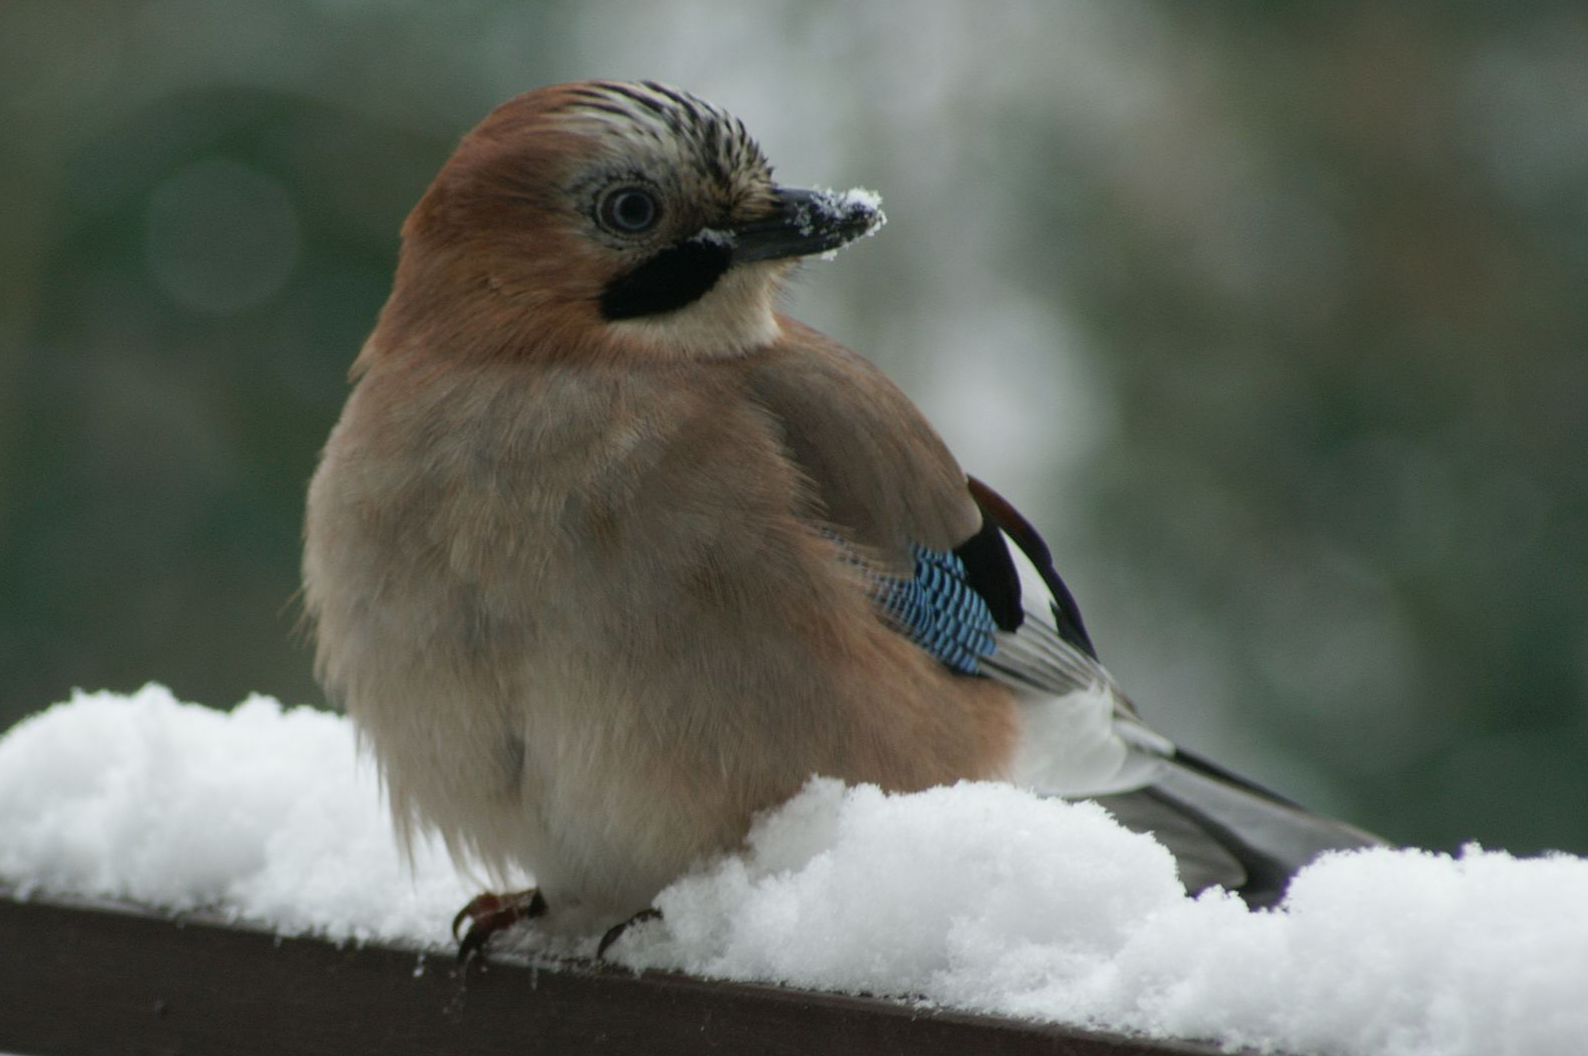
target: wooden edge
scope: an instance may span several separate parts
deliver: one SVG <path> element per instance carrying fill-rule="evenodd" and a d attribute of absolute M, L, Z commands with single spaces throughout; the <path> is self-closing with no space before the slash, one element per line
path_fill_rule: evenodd
<path fill-rule="evenodd" d="M 544 1053 L 569 1054 L 913 1054 L 997 1052 L 1002 1056 L 1211 1056 L 1221 1049 L 1188 1042 L 1143 1039 L 978 1015 L 922 1009 L 905 1003 L 586 964 L 493 961 L 462 976 L 448 958 L 398 948 L 343 946 L 312 938 L 282 938 L 259 928 L 196 914 L 174 917 L 127 905 L 52 897 L 21 901 L 0 890 L 0 1051 L 33 1056 L 203 1053 L 209 1056 L 326 1056 Z"/>

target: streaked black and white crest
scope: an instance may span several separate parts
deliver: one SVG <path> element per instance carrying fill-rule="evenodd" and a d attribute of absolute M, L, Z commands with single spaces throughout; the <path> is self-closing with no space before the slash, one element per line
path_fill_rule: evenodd
<path fill-rule="evenodd" d="M 695 195 L 705 194 L 728 212 L 737 212 L 769 197 L 771 185 L 771 168 L 761 150 L 739 119 L 695 95 L 651 81 L 629 82 L 591 81 L 570 89 L 569 100 L 561 109 L 566 113 L 590 119 L 604 137 L 613 137 L 614 155 L 633 161 L 643 159 L 644 175 L 653 180 L 692 178 L 703 186 L 688 188 Z"/>

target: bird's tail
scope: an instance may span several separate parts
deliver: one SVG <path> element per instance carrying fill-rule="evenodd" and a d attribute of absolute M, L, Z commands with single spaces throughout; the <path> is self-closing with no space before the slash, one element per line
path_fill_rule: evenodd
<path fill-rule="evenodd" d="M 1254 909 L 1278 904 L 1294 874 L 1325 851 L 1385 845 L 1385 841 L 1355 827 L 1310 812 L 1248 780 L 1191 753 L 1177 750 L 1155 782 L 1138 790 L 1095 797 L 1128 828 L 1153 835 L 1176 856 L 1182 881 L 1192 893 L 1217 885 L 1238 894 Z"/>

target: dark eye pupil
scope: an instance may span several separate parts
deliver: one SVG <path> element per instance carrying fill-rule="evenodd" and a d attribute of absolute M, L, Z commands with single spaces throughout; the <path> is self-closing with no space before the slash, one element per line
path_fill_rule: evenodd
<path fill-rule="evenodd" d="M 648 191 L 628 189 L 615 192 L 607 198 L 604 204 L 603 217 L 610 226 L 622 231 L 637 232 L 645 230 L 655 223 L 659 210 L 653 197 Z"/>

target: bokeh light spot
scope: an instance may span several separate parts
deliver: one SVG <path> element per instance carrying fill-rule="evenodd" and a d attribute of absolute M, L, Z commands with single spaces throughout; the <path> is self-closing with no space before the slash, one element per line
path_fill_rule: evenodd
<path fill-rule="evenodd" d="M 276 180 L 246 165 L 229 159 L 213 158 L 194 163 L 170 176 L 153 191 L 147 213 L 147 261 L 158 284 L 174 301 L 193 311 L 224 316 L 268 302 L 284 288 L 298 255 L 298 221 L 290 196 Z"/>

